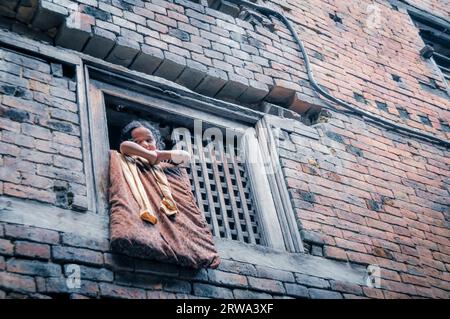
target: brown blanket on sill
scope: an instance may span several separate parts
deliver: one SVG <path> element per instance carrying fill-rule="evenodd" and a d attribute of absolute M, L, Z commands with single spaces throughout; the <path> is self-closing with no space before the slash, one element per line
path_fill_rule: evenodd
<path fill-rule="evenodd" d="M 175 216 L 168 216 L 159 210 L 162 198 L 161 192 L 154 175 L 149 168 L 141 163 L 137 162 L 138 173 L 158 222 L 154 225 L 141 219 L 139 215 L 140 208 L 130 189 L 124 176 L 120 162 L 120 154 L 115 151 L 110 151 L 110 186 L 109 190 L 110 212 L 110 236 L 112 249 L 136 257 L 154 259 L 163 262 L 172 263 L 188 267 L 198 268 L 207 267 L 216 268 L 220 261 L 219 257 L 214 245 L 213 238 L 205 219 L 195 202 L 191 189 L 190 181 L 185 169 L 166 163 L 159 164 L 165 173 L 171 188 L 171 192 L 177 206 L 178 211 Z"/>

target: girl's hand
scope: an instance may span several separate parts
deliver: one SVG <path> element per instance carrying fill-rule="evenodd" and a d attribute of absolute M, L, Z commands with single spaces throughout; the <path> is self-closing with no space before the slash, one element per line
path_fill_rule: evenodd
<path fill-rule="evenodd" d="M 174 150 L 170 152 L 171 154 L 171 160 L 174 164 L 178 165 L 182 164 L 183 165 L 187 165 L 190 161 L 191 156 L 190 155 L 189 153 L 183 150 Z"/>

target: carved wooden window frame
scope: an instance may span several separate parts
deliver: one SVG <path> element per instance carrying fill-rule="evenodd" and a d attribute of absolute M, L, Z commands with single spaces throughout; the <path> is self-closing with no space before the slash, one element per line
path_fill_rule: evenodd
<path fill-rule="evenodd" d="M 251 161 L 252 165 L 246 166 L 257 210 L 265 246 L 278 251 L 303 252 L 303 248 L 297 226 L 291 227 L 296 224 L 295 217 L 291 213 L 290 224 L 284 218 L 280 218 L 280 210 L 284 210 L 281 216 L 287 216 L 284 212 L 287 206 L 291 206 L 289 196 L 279 194 L 279 185 L 286 183 L 279 178 L 266 174 L 267 165 L 272 166 L 274 154 L 270 155 L 270 162 L 264 164 L 263 157 L 269 157 L 267 136 L 263 137 L 264 125 L 262 119 L 264 114 L 259 113 L 259 119 L 249 116 L 245 112 L 233 114 L 234 120 L 221 113 L 226 113 L 223 108 L 208 100 L 208 111 L 193 109 L 183 105 L 175 103 L 169 100 L 177 93 L 163 91 L 169 98 L 167 99 L 113 85 L 103 80 L 90 78 L 90 68 L 86 65 L 85 73 L 87 92 L 90 142 L 93 167 L 96 203 L 96 212 L 101 215 L 109 215 L 107 195 L 109 164 L 109 146 L 108 131 L 106 113 L 105 96 L 117 98 L 154 110 L 158 110 L 201 120 L 207 123 L 224 128 L 230 128 L 244 135 L 246 149 L 246 153 L 254 157 Z M 139 88 L 146 87 L 134 80 Z M 199 95 L 198 102 L 205 102 Z M 264 146 L 261 145 L 259 138 L 263 141 Z M 231 241 L 222 238 L 216 240 Z M 98 69 L 92 73 L 99 73 Z M 104 78 L 114 76 L 110 74 Z"/>

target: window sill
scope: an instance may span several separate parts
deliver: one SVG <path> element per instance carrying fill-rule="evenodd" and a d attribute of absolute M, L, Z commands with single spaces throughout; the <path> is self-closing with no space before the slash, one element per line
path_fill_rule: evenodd
<path fill-rule="evenodd" d="M 215 244 L 221 258 L 266 267 L 313 276 L 360 285 L 365 285 L 366 269 L 365 267 L 337 261 L 302 253 L 290 253 L 259 245 L 253 245 L 219 238 L 215 238 Z"/>

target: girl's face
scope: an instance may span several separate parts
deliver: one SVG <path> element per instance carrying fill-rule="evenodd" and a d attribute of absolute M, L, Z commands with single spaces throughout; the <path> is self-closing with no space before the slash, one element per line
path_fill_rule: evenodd
<path fill-rule="evenodd" d="M 131 135 L 133 139 L 133 141 L 146 149 L 150 151 L 153 151 L 157 149 L 156 146 L 155 140 L 150 130 L 144 127 L 138 127 L 131 132 Z"/>

